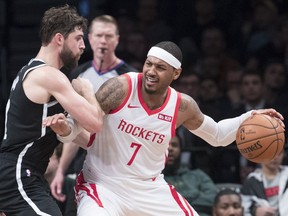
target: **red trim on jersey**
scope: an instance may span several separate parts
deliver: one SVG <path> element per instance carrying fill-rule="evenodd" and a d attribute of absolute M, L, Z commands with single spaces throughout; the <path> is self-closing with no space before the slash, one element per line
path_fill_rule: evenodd
<path fill-rule="evenodd" d="M 186 199 L 184 198 L 185 203 L 187 208 L 188 208 L 189 211 L 191 216 L 195 215 L 193 213 L 193 212 L 192 208 Z"/>
<path fill-rule="evenodd" d="M 103 207 L 103 205 L 100 199 L 97 191 L 96 184 L 89 184 L 92 189 L 93 193 L 93 195 L 95 196 L 91 197 L 94 201 L 95 199 L 95 202 L 100 206 L 98 207 Z"/>
<path fill-rule="evenodd" d="M 90 135 L 90 137 L 89 141 L 87 145 L 87 147 L 90 147 L 93 143 L 95 139 L 96 133 L 92 133 L 94 134 Z"/>
<path fill-rule="evenodd" d="M 115 109 L 110 111 L 109 114 L 112 114 L 117 112 L 124 107 L 124 106 L 127 102 L 132 92 L 132 83 L 131 78 L 128 74 L 124 74 L 120 76 L 125 76 L 127 80 L 128 84 L 128 92 L 126 97 L 122 103 Z"/>
<path fill-rule="evenodd" d="M 143 98 L 141 88 L 142 90 L 142 81 L 143 75 L 142 73 L 138 75 L 138 80 L 137 84 L 138 92 L 138 97 L 141 104 L 144 109 L 148 115 L 152 115 L 162 111 L 165 107 L 169 101 L 171 95 L 171 91 L 170 86 L 167 91 L 167 96 L 162 106 L 154 110 L 150 110 L 148 106 L 145 103 Z"/>
<path fill-rule="evenodd" d="M 188 206 L 188 210 L 184 207 L 184 205 L 181 201 L 179 195 L 174 186 L 170 185 L 169 186 L 170 190 L 172 195 L 174 199 L 177 203 L 179 206 L 183 211 L 185 215 L 186 216 L 192 216 L 194 215 L 192 210 L 189 204 L 187 206 L 187 200 L 186 202 L 185 198 L 181 197 L 185 200 L 185 204 L 187 208 Z M 187 211 L 189 210 L 189 212 Z"/>
<path fill-rule="evenodd" d="M 85 183 L 86 183 L 84 179 L 83 173 L 81 170 L 76 179 L 75 188 L 75 193 L 77 194 L 79 191 L 79 186 Z"/>
<path fill-rule="evenodd" d="M 89 185 L 92 190 L 92 194 L 89 188 L 85 185 L 84 186 L 85 182 L 87 184 L 84 179 L 84 176 L 82 171 L 81 171 L 78 176 L 76 180 L 75 190 L 76 198 L 77 202 L 81 201 L 78 199 L 81 199 L 79 193 L 80 190 L 85 191 L 88 196 L 96 202 L 99 206 L 100 207 L 104 207 L 100 199 L 97 191 L 96 184 L 89 184 Z"/>
<path fill-rule="evenodd" d="M 177 94 L 177 99 L 175 109 L 174 116 L 171 129 L 171 136 L 174 137 L 175 137 L 176 133 L 176 129 L 178 116 L 180 104 L 181 102 L 181 98 L 182 98 L 180 93 L 178 91 Z"/>

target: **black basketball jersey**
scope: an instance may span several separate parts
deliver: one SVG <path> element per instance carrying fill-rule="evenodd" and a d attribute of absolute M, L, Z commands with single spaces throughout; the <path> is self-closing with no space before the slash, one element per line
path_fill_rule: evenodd
<path fill-rule="evenodd" d="M 5 127 L 5 131 L 0 151 L 2 153 L 10 153 L 18 157 L 18 161 L 22 161 L 37 168 L 39 172 L 44 173 L 47 167 L 50 157 L 53 153 L 54 149 L 59 142 L 57 139 L 56 134 L 48 127 L 42 127 L 42 120 L 48 116 L 64 111 L 61 105 L 52 96 L 48 103 L 44 104 L 37 104 L 28 99 L 23 88 L 23 81 L 29 72 L 37 68 L 45 66 L 46 64 L 40 60 L 32 59 L 29 63 L 20 70 L 12 85 L 9 99 L 6 106 Z"/>

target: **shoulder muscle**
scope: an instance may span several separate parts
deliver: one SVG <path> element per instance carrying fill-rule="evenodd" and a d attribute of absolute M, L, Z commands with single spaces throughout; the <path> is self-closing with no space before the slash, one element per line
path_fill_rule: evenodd
<path fill-rule="evenodd" d="M 199 127 L 202 124 L 204 117 L 196 101 L 191 97 L 187 95 L 182 93 L 181 96 L 181 100 L 180 104 L 178 117 L 177 124 L 178 126 L 182 124 L 183 124 L 183 126 L 190 130 L 192 130 Z"/>
<path fill-rule="evenodd" d="M 124 76 L 117 76 L 119 77 L 115 77 L 108 80 L 104 83 L 102 85 L 96 93 L 96 97 L 102 109 L 105 113 L 109 113 L 109 111 L 110 111 L 117 108 L 123 101 L 127 95 L 128 91 L 128 85 L 127 78 Z"/>

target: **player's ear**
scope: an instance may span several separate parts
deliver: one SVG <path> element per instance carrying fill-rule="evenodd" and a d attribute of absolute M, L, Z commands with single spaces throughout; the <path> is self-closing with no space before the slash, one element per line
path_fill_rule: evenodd
<path fill-rule="evenodd" d="M 61 46 L 64 42 L 64 36 L 60 33 L 56 33 L 54 37 L 53 38 L 58 45 Z"/>
<path fill-rule="evenodd" d="M 174 80 L 178 79 L 178 78 L 180 75 L 182 71 L 182 68 L 178 68 L 180 69 L 174 69 Z"/>

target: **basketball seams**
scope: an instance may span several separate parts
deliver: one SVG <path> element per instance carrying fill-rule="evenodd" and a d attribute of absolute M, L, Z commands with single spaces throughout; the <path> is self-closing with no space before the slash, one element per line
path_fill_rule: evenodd
<path fill-rule="evenodd" d="M 273 129 L 271 128 L 275 129 L 279 127 L 280 125 L 275 119 L 271 117 L 266 115 L 256 114 L 256 115 L 261 117 L 262 118 L 263 118 L 269 122 L 270 123 L 271 123 L 272 128 L 269 127 L 262 124 L 265 124 L 265 122 L 257 123 L 259 122 L 252 123 L 248 120 L 254 120 L 255 116 L 253 116 L 249 118 L 242 123 L 242 126 L 248 125 L 252 125 L 265 127 L 269 129 Z M 275 121 L 276 125 L 274 125 L 272 121 L 270 120 L 273 119 Z M 249 124 L 247 124 L 247 121 L 249 121 Z"/>
<path fill-rule="evenodd" d="M 279 139 L 279 138 L 278 134 L 284 133 L 285 132 L 280 132 L 280 133 L 269 134 L 269 135 L 258 137 L 254 139 L 249 139 L 248 141 L 242 142 L 238 142 L 238 144 L 236 145 L 241 146 L 242 144 L 246 144 L 244 143 L 255 141 L 260 139 L 265 138 L 272 136 L 278 135 L 277 136 L 276 136 L 277 140 L 281 140 L 283 139 Z"/>
<path fill-rule="evenodd" d="M 258 163 L 269 162 L 282 151 L 285 141 L 285 134 L 284 130 L 281 125 L 276 119 L 266 115 L 262 114 L 256 114 L 246 119 L 240 126 L 237 131 L 236 140 L 237 147 L 241 154 L 247 159 L 253 162 Z"/>
<path fill-rule="evenodd" d="M 275 154 L 274 153 L 273 158 L 278 154 L 280 153 L 279 149 L 279 145 L 281 145 L 281 143 L 279 143 L 280 141 L 283 142 L 283 141 L 279 136 L 279 135 L 281 132 L 279 134 L 278 130 L 277 130 L 280 125 L 278 121 L 275 119 L 271 117 L 268 118 L 268 116 L 264 115 L 262 117 L 267 119 L 273 126 L 275 131 L 276 140 L 277 144 Z M 273 120 L 276 124 L 275 127 L 272 121 L 270 120 L 273 119 Z M 284 130 L 283 133 L 284 137 L 285 136 L 284 134 Z"/>
<path fill-rule="evenodd" d="M 278 140 L 276 139 L 270 143 L 264 150 L 257 155 L 253 155 L 255 156 L 253 157 L 247 157 L 247 159 L 252 159 L 250 160 L 255 159 L 265 154 L 267 150 L 270 150 L 268 149 L 272 146 L 270 145 L 273 145 L 275 141 L 276 142 L 278 143 Z M 276 155 L 277 151 L 278 150 L 276 150 L 272 158 L 274 158 Z M 276 148 L 277 149 L 278 149 L 278 144 Z M 247 155 L 249 156 L 249 154 Z"/>
<path fill-rule="evenodd" d="M 265 126 L 260 124 L 254 123 L 251 124 L 251 123 L 247 124 L 242 124 L 241 127 L 248 126 L 258 126 L 268 129 L 276 129 L 272 124 L 272 127 Z"/>

